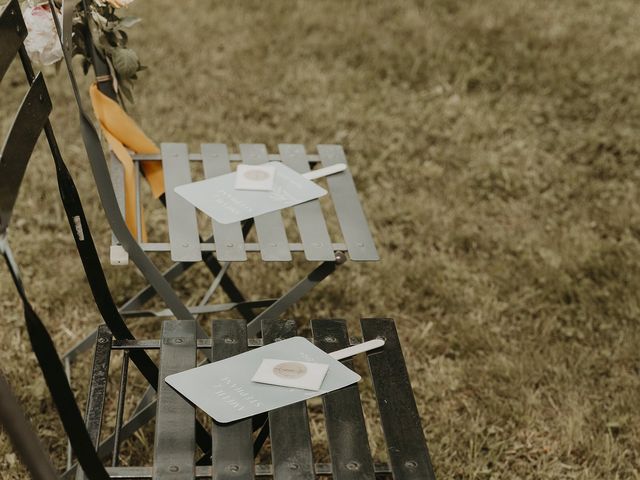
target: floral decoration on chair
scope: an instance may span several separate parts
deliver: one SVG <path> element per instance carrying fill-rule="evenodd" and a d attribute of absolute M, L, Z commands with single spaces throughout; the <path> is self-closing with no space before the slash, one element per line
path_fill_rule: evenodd
<path fill-rule="evenodd" d="M 80 55 L 83 59 L 82 63 L 84 74 L 88 72 L 91 65 L 90 54 L 87 48 L 88 27 L 97 52 L 105 61 L 110 69 L 114 90 L 133 103 L 132 88 L 138 72 L 144 69 L 136 52 L 128 47 L 128 36 L 125 30 L 139 22 L 141 18 L 119 14 L 122 8 L 127 6 L 134 0 L 82 0 L 76 4 L 73 15 L 72 34 L 72 55 Z M 29 35 L 24 43 L 31 60 L 42 65 L 50 65 L 60 63 L 63 54 L 52 17 L 48 0 L 27 0 L 23 6 L 23 12 Z M 54 0 L 59 18 L 60 14 L 61 0 Z"/>

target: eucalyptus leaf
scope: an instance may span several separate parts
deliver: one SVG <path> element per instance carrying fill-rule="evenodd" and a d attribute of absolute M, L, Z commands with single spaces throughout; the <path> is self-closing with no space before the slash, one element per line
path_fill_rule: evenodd
<path fill-rule="evenodd" d="M 82 65 L 86 75 L 91 64 L 90 51 L 86 45 L 90 37 L 98 54 L 106 61 L 110 71 L 115 91 L 119 93 L 121 101 L 125 98 L 129 101 L 133 101 L 132 91 L 133 81 L 137 79 L 136 73 L 144 68 L 141 64 L 136 52 L 127 47 L 128 41 L 128 36 L 124 29 L 132 27 L 142 20 L 135 16 L 118 16 L 118 10 L 104 0 L 86 0 L 75 4 L 73 18 L 73 46 L 72 50 L 73 54 L 82 57 Z M 123 83 L 122 92 L 120 92 L 119 83 Z M 53 0 L 60 4 L 62 0 Z M 35 2 L 40 0 L 30 0 Z"/>
<path fill-rule="evenodd" d="M 109 35 L 104 35 L 100 36 L 99 41 L 100 46 L 102 47 L 107 54 L 112 54 L 112 52 L 116 49 L 117 45 L 118 44 L 112 40 L 114 39 L 109 39 Z"/>
<path fill-rule="evenodd" d="M 140 63 L 137 55 L 133 50 L 126 48 L 115 48 L 111 53 L 112 62 L 115 69 L 119 76 L 123 79 L 129 79 L 138 71 Z"/>
<path fill-rule="evenodd" d="M 119 91 L 128 101 L 133 103 L 132 86 L 130 82 L 124 80 L 120 82 L 119 87 L 120 87 Z"/>

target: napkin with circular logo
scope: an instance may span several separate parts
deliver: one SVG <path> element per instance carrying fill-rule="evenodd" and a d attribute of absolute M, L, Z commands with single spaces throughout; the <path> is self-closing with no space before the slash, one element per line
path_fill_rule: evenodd
<path fill-rule="evenodd" d="M 319 390 L 322 384 L 329 367 L 327 363 L 298 362 L 289 360 L 265 358 L 260 365 L 252 378 L 253 382 L 263 383 L 288 387 L 310 390 Z"/>
<path fill-rule="evenodd" d="M 165 377 L 165 381 L 182 395 L 218 422 L 226 423 L 249 417 L 327 393 L 347 386 L 359 381 L 361 377 L 335 358 L 345 358 L 365 350 L 381 346 L 384 342 L 381 339 L 363 347 L 359 345 L 328 354 L 303 337 L 292 337 L 216 362 Z M 321 377 L 319 389 L 308 389 L 301 385 L 301 381 L 307 386 L 315 386 L 305 382 L 305 378 L 317 380 L 317 375 L 307 376 L 311 372 L 317 372 L 313 364 L 326 366 L 326 373 Z M 266 378 L 267 383 L 259 383 L 253 379 L 261 368 L 272 376 L 279 385 Z M 293 382 L 296 386 L 286 385 L 282 383 Z M 269 360 L 273 363 L 263 364 L 263 360 Z"/>

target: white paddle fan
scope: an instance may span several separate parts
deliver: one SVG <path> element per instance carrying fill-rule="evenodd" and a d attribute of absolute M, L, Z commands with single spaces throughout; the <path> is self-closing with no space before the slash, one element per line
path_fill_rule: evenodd
<path fill-rule="evenodd" d="M 316 184 L 312 180 L 340 172 L 346 169 L 346 164 L 338 164 L 301 174 L 279 162 L 270 162 L 259 167 L 269 166 L 274 168 L 273 185 L 271 190 L 254 190 L 240 189 L 236 187 L 238 180 L 238 172 L 231 173 L 197 182 L 182 185 L 175 188 L 175 192 L 181 196 L 197 208 L 221 224 L 229 224 L 255 217 L 267 213 L 294 206 L 323 196 L 328 192 Z M 256 175 L 252 178 L 246 178 L 249 182 L 254 181 L 260 176 Z M 262 183 L 265 178 L 258 178 Z"/>

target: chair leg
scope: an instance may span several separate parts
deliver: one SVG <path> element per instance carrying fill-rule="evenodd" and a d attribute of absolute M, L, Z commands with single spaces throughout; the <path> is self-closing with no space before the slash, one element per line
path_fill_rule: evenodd
<path fill-rule="evenodd" d="M 20 457 L 31 474 L 32 478 L 39 480 L 54 480 L 58 478 L 54 468 L 39 439 L 26 419 L 5 378 L 0 374 L 0 424 L 7 433 Z"/>
<path fill-rule="evenodd" d="M 124 312 L 131 310 L 139 310 L 148 301 L 155 296 L 156 292 L 150 284 L 137 293 L 122 306 L 120 310 Z M 235 284 L 231 277 L 226 273 L 221 277 L 220 286 L 233 303 L 241 303 L 246 302 L 246 298 Z M 229 262 L 221 264 L 212 252 L 205 252 L 203 255 L 203 261 L 214 277 L 220 274 L 223 270 L 227 268 Z M 168 269 L 163 274 L 169 283 L 173 281 L 195 264 L 194 262 L 176 262 Z M 249 306 L 238 306 L 238 311 L 244 319 L 248 321 L 254 318 L 255 314 Z M 253 221 L 249 220 L 243 224 L 243 236 L 246 238 L 253 225 Z M 213 241 L 213 236 L 204 241 L 208 243 Z"/>
<path fill-rule="evenodd" d="M 226 264 L 221 265 L 211 253 L 203 255 L 204 262 L 210 270 L 215 275 L 223 274 L 219 282 L 219 284 L 234 303 L 239 303 L 246 302 L 244 295 L 239 291 L 230 277 L 226 273 Z M 119 310 L 123 313 L 139 309 L 156 295 L 156 291 L 151 285 L 147 285 L 121 306 Z M 73 362 L 79 354 L 88 350 L 95 344 L 97 331 L 93 331 L 70 349 L 63 356 L 63 360 Z M 163 272 L 163 275 L 168 282 L 172 282 L 196 263 L 187 262 L 177 262 Z M 252 308 L 240 304 L 237 309 L 244 319 L 250 320 L 255 316 Z"/>
<path fill-rule="evenodd" d="M 132 417 L 134 417 L 150 405 L 155 402 L 156 393 L 154 389 L 148 386 L 143 396 L 137 405 L 133 413 Z"/>
<path fill-rule="evenodd" d="M 324 279 L 334 272 L 337 266 L 343 264 L 346 260 L 346 256 L 341 253 L 337 253 L 335 261 L 327 261 L 323 262 L 295 285 L 270 306 L 248 323 L 247 330 L 248 337 L 253 337 L 259 334 L 262 320 L 279 318 L 284 312 L 299 300 Z"/>
<path fill-rule="evenodd" d="M 150 285 L 148 285 L 140 290 L 120 307 L 121 312 L 139 309 L 156 295 L 154 288 Z M 227 274 L 221 280 L 220 285 L 233 302 L 241 302 L 245 301 L 245 297 L 236 286 L 232 279 Z M 177 262 L 163 272 L 163 275 L 168 282 L 173 281 L 192 267 L 198 262 Z M 202 256 L 206 266 L 212 273 L 215 277 L 224 267 L 217 260 L 211 252 L 207 252 Z M 207 242 L 212 241 L 210 237 Z"/>
<path fill-rule="evenodd" d="M 241 303 L 245 301 L 245 297 L 229 276 L 225 274 L 222 279 L 221 286 L 232 302 Z M 211 251 L 203 254 L 203 260 L 208 268 L 215 277 L 223 267 L 218 261 Z M 254 219 L 249 219 L 242 224 L 242 232 L 245 239 L 253 227 L 254 223 Z M 238 310 L 245 320 L 249 320 L 255 316 L 253 311 L 244 307 L 239 307 Z M 165 193 L 159 199 L 163 206 L 167 207 Z M 189 268 L 194 263 L 180 262 L 180 264 L 186 264 L 185 270 Z M 213 241 L 215 237 L 211 236 L 206 241 L 207 243 Z M 139 304 L 136 308 L 140 308 Z"/>
<path fill-rule="evenodd" d="M 97 334 L 98 330 L 95 329 L 72 347 L 63 355 L 61 360 L 65 363 L 73 363 L 78 355 L 90 349 L 95 343 L 97 339 Z"/>
<path fill-rule="evenodd" d="M 220 286 L 232 302 L 239 303 L 246 302 L 246 298 L 242 292 L 237 287 L 230 276 L 225 271 L 221 277 Z M 220 264 L 212 252 L 208 252 L 203 255 L 203 260 L 213 275 L 217 276 L 224 270 L 228 268 L 229 262 Z M 254 310 L 247 306 L 240 305 L 237 309 L 241 316 L 248 321 L 255 317 Z M 243 223 L 242 228 L 243 238 L 246 238 L 253 227 L 254 223 L 253 219 L 249 219 Z M 212 237 L 207 241 L 213 241 Z"/>
<path fill-rule="evenodd" d="M 122 442 L 135 434 L 136 432 L 150 421 L 155 418 L 156 406 L 155 398 L 138 412 L 133 414 L 130 419 L 124 422 L 119 432 L 118 439 L 114 432 L 101 442 L 97 449 L 98 456 L 103 460 L 112 455 L 116 441 Z M 70 468 L 61 475 L 60 480 L 70 480 L 74 479 L 78 466 L 75 462 Z"/>

